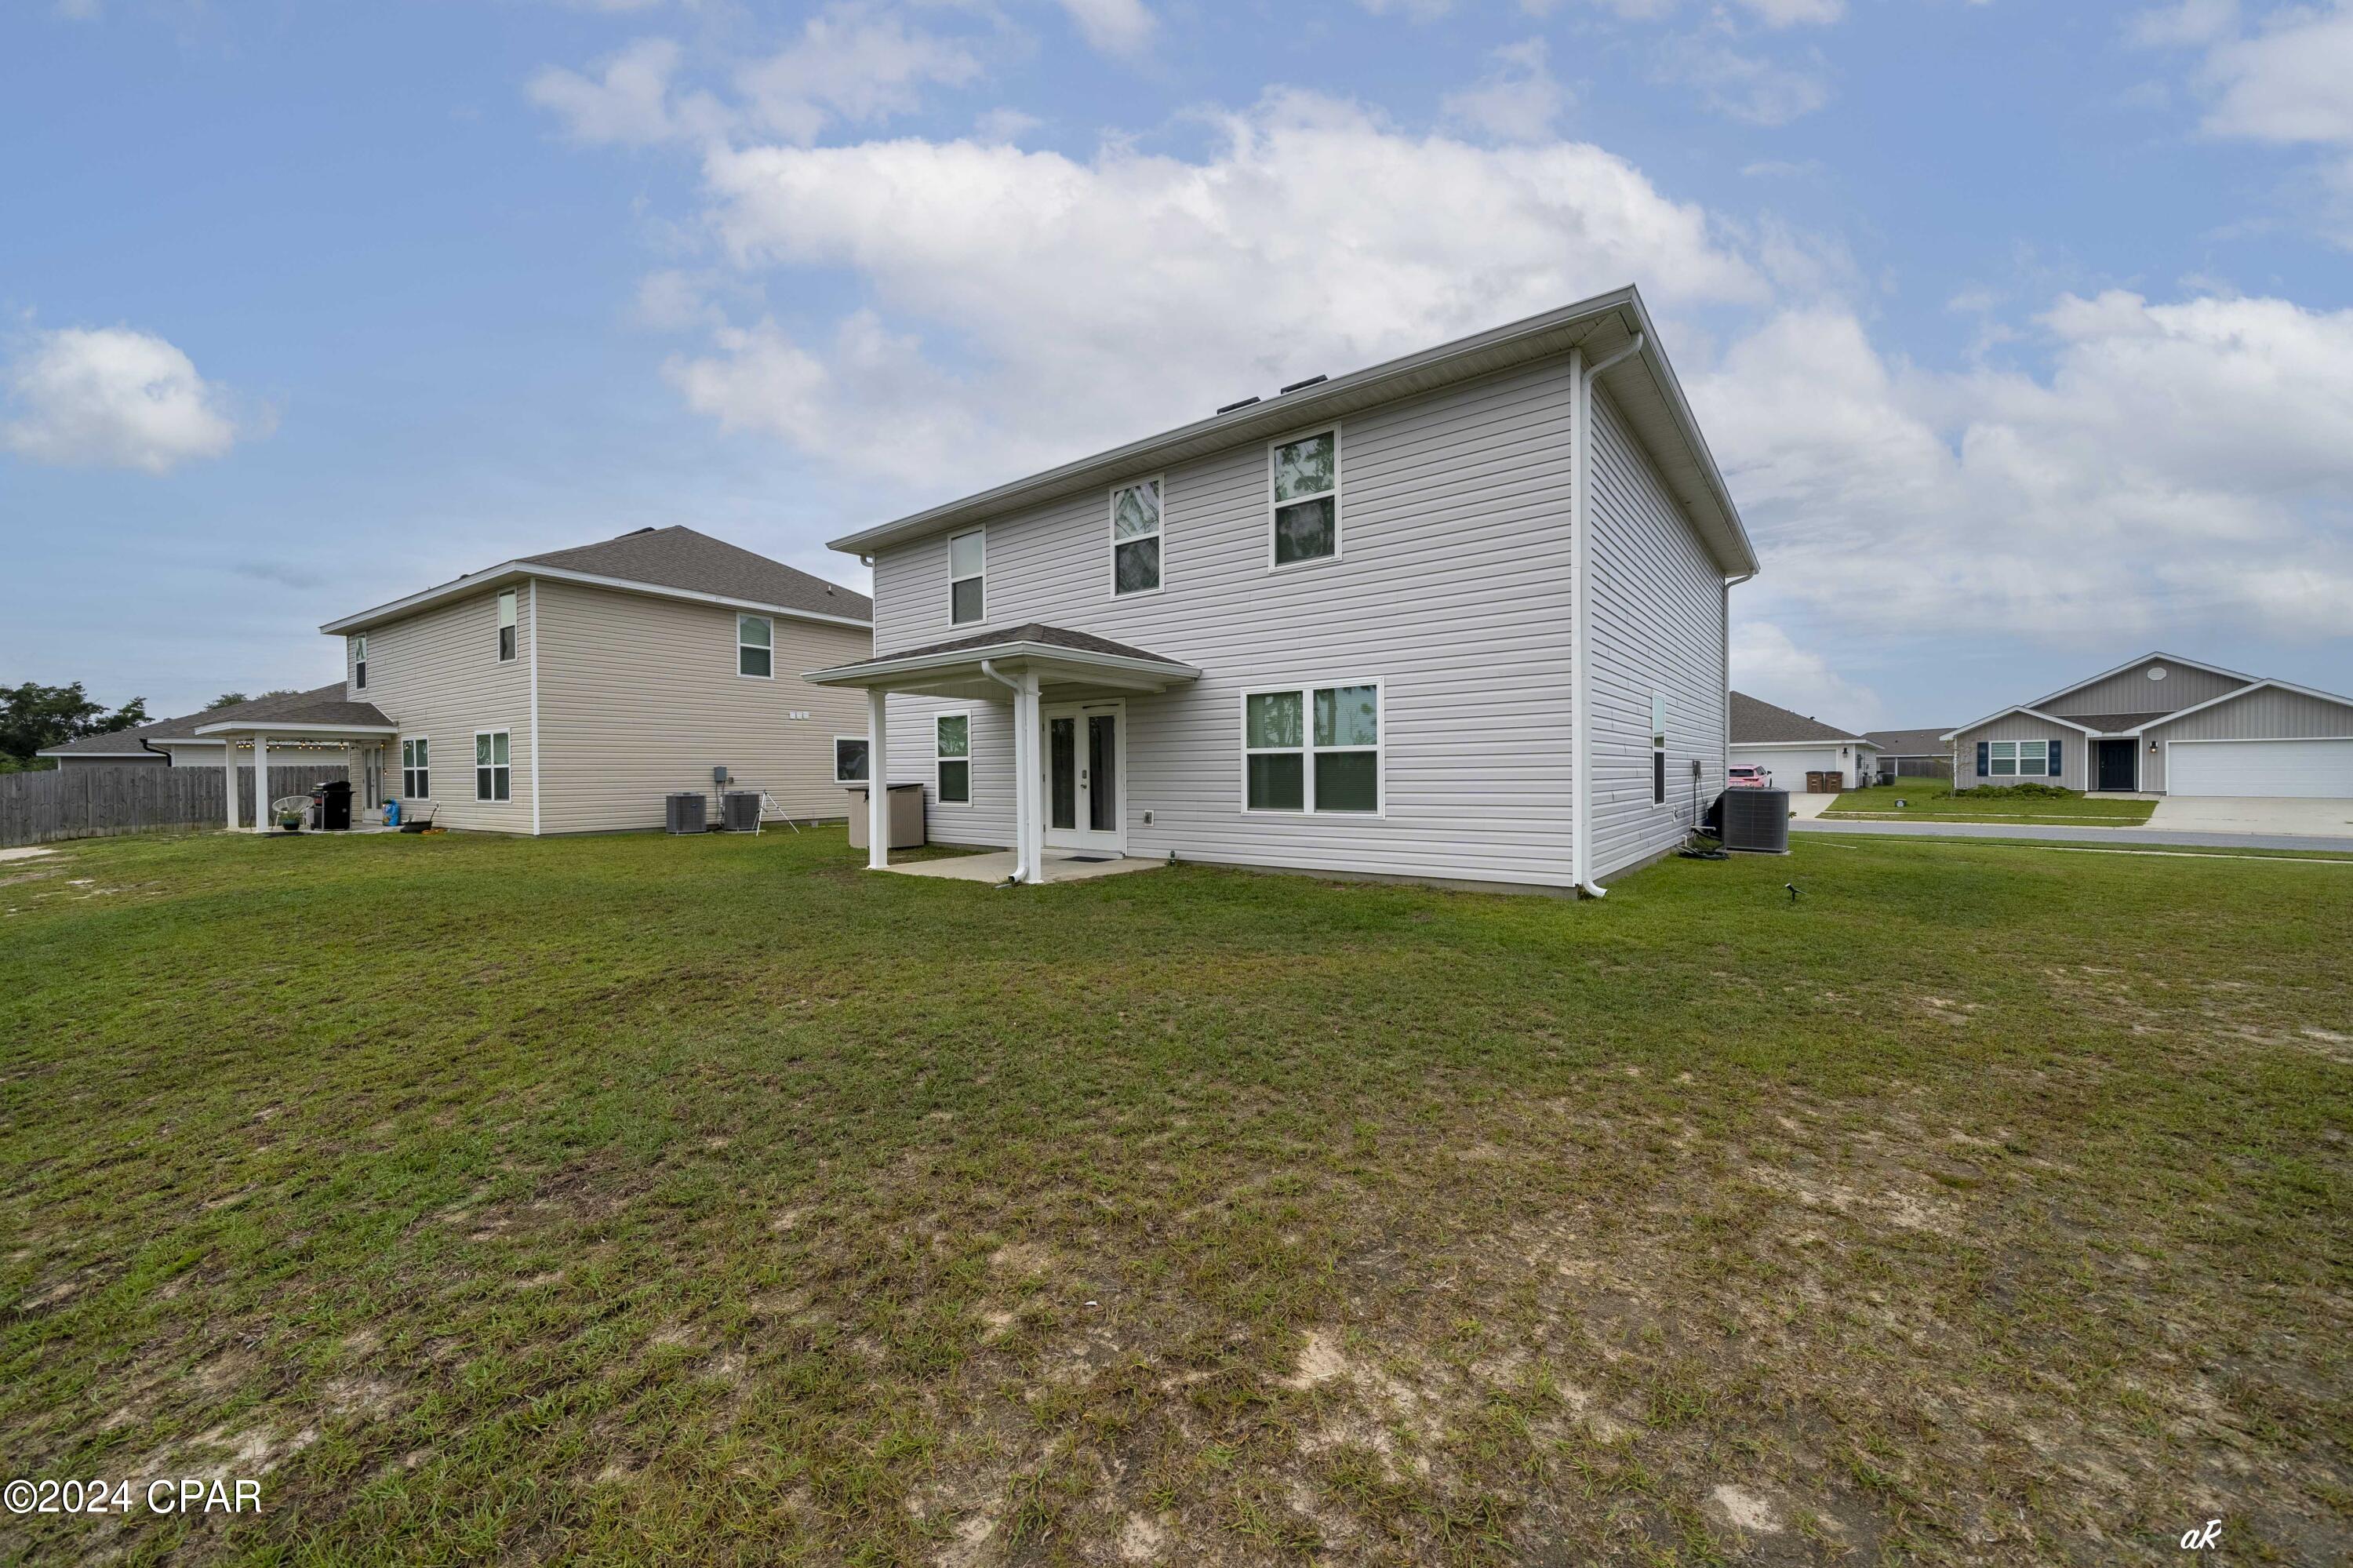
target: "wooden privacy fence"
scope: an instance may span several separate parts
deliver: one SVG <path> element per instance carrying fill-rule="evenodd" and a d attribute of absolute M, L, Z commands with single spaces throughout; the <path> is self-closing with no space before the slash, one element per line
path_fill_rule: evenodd
<path fill-rule="evenodd" d="M 214 767 L 68 767 L 41 772 L 0 775 L 0 848 L 170 828 L 219 828 L 226 823 L 222 770 Z M 306 793 L 320 781 L 346 778 L 343 765 L 270 767 L 270 800 Z M 238 770 L 240 821 L 249 828 L 254 819 L 254 771 L 248 766 Z"/>

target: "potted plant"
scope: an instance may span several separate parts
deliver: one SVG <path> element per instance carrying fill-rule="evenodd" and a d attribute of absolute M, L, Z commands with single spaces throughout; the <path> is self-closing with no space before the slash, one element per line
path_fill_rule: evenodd
<path fill-rule="evenodd" d="M 302 831 L 302 817 L 301 813 L 292 811 L 281 812 L 279 818 L 279 825 L 282 831 L 289 832 L 299 832 Z"/>

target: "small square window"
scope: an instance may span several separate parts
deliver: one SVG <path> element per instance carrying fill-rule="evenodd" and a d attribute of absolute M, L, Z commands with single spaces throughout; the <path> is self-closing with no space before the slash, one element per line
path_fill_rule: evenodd
<path fill-rule="evenodd" d="M 835 781 L 844 783 L 868 780 L 869 739 L 864 736 L 836 736 L 835 741 Z"/>

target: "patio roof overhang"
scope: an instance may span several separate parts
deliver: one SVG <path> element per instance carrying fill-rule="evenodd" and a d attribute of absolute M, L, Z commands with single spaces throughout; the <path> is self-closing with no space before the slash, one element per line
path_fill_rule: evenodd
<path fill-rule="evenodd" d="M 1035 676 L 1039 688 L 1083 688 L 1091 691 L 1155 693 L 1199 678 L 1200 670 L 1177 661 L 1062 629 L 1033 625 L 911 650 L 856 663 L 807 673 L 803 677 L 815 684 L 976 700 L 1008 701 L 1012 693 L 999 677 Z"/>
<path fill-rule="evenodd" d="M 198 737 L 218 736 L 225 737 L 248 736 L 259 734 L 273 740 L 294 742 L 311 740 L 335 742 L 389 737 L 398 734 L 397 727 L 390 725 L 311 723 L 295 720 L 247 719 L 199 726 L 195 733 Z"/>

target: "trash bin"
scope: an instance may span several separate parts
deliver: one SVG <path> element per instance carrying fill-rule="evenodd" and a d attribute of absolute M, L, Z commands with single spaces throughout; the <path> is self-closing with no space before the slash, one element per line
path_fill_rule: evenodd
<path fill-rule="evenodd" d="M 889 786 L 889 849 L 923 847 L 926 842 L 923 794 L 922 783 L 904 783 Z M 849 848 L 867 848 L 869 818 L 867 785 L 861 782 L 845 786 L 850 798 L 848 822 Z"/>
<path fill-rule="evenodd" d="M 316 828 L 330 831 L 348 831 L 352 824 L 352 785 L 346 780 L 327 780 L 317 784 L 310 793 L 314 805 L 313 816 Z"/>

